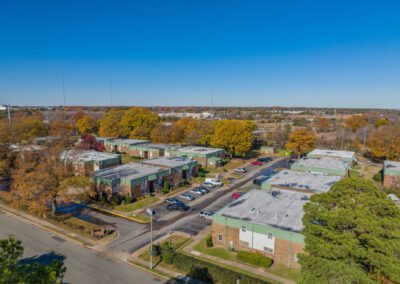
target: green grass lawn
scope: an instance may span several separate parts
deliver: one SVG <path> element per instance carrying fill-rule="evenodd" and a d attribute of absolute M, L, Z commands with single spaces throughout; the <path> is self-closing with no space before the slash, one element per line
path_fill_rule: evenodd
<path fill-rule="evenodd" d="M 151 219 L 149 215 L 145 214 L 131 214 L 130 216 L 144 223 L 150 223 L 151 221 Z"/>
<path fill-rule="evenodd" d="M 134 211 L 138 209 L 140 209 L 158 201 L 159 200 L 157 197 L 151 196 L 144 197 L 144 198 L 129 204 L 119 205 L 114 207 L 114 210 L 117 211 L 125 213 Z"/>
<path fill-rule="evenodd" d="M 132 157 L 126 154 L 121 154 L 121 160 L 122 164 L 126 164 L 128 163 L 142 161 L 143 159 L 136 157 Z"/>
<path fill-rule="evenodd" d="M 206 241 L 207 237 L 206 237 L 193 247 L 193 249 L 202 253 L 221 258 L 227 260 L 240 263 L 251 265 L 247 263 L 238 260 L 236 256 L 238 254 L 235 252 L 230 252 L 220 247 L 212 247 L 210 248 L 206 246 Z M 300 269 L 290 269 L 283 265 L 274 263 L 271 267 L 264 269 L 265 271 L 278 276 L 296 281 L 298 281 L 300 276 Z"/>
<path fill-rule="evenodd" d="M 206 241 L 207 237 L 206 237 L 193 247 L 194 250 L 210 255 L 221 258 L 226 260 L 235 261 L 236 259 L 236 253 L 227 251 L 223 248 L 219 247 L 207 247 L 206 245 Z"/>
<path fill-rule="evenodd" d="M 100 227 L 94 224 L 75 217 L 69 216 L 71 217 L 65 216 L 59 216 L 61 217 L 49 218 L 48 221 L 51 221 L 50 222 L 79 235 L 86 237 L 91 237 L 91 233 L 94 228 Z"/>

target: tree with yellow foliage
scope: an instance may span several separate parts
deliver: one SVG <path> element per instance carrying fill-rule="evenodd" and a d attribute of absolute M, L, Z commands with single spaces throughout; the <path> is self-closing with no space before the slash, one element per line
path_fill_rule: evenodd
<path fill-rule="evenodd" d="M 77 120 L 76 124 L 76 128 L 80 134 L 92 134 L 96 132 L 97 128 L 97 123 L 94 118 L 88 115 L 84 115 L 84 116 Z"/>
<path fill-rule="evenodd" d="M 102 137 L 113 137 L 115 138 L 120 136 L 120 127 L 119 125 L 121 121 L 122 117 L 124 113 L 122 110 L 115 109 L 111 109 L 105 113 L 103 117 L 99 120 L 99 135 Z"/>
<path fill-rule="evenodd" d="M 301 155 L 306 153 L 315 148 L 316 142 L 316 137 L 314 133 L 305 129 L 300 129 L 294 131 L 290 133 L 288 140 L 285 146 L 287 150 L 291 150 L 292 151 L 296 154 Z"/>
<path fill-rule="evenodd" d="M 359 129 L 367 125 L 367 121 L 365 115 L 353 115 L 347 119 L 346 122 L 346 126 L 350 129 L 351 129 L 354 134 L 358 129 Z"/>
<path fill-rule="evenodd" d="M 150 139 L 150 134 L 154 127 L 158 124 L 159 120 L 158 115 L 155 113 L 146 109 L 138 107 L 134 107 L 127 110 L 122 117 L 119 124 L 121 131 L 121 136 L 126 137 L 140 139 Z"/>
<path fill-rule="evenodd" d="M 382 126 L 373 133 L 369 138 L 367 142 L 367 146 L 369 147 L 370 154 L 377 159 L 381 159 L 400 160 L 400 124 L 392 125 Z"/>
<path fill-rule="evenodd" d="M 215 129 L 210 141 L 211 146 L 225 149 L 231 156 L 243 156 L 247 154 L 251 149 L 253 144 L 254 138 L 252 131 L 254 131 L 255 127 L 254 123 L 250 121 L 234 120 L 223 120 L 215 122 Z"/>

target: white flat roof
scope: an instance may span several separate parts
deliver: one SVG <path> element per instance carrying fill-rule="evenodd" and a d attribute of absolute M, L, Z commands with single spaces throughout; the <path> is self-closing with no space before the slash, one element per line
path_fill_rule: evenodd
<path fill-rule="evenodd" d="M 328 192 L 333 185 L 337 182 L 341 180 L 342 176 L 316 174 L 298 171 L 287 170 L 283 170 L 273 176 L 265 182 L 273 187 L 276 186 L 287 188 L 290 188 L 302 190 L 306 190 L 312 192 Z"/>
<path fill-rule="evenodd" d="M 384 169 L 388 169 L 398 171 L 400 171 L 400 162 L 387 160 L 385 161 L 384 162 Z"/>
<path fill-rule="evenodd" d="M 308 201 L 311 195 L 303 193 L 280 190 L 266 191 L 253 189 L 242 196 L 238 199 L 232 202 L 217 212 L 219 215 L 254 223 L 258 224 L 271 226 L 290 231 L 300 232 L 303 228 L 302 218 L 304 214 L 303 208 L 304 204 Z"/>
<path fill-rule="evenodd" d="M 61 157 L 59 157 L 63 160 L 67 159 L 72 160 L 79 162 L 94 161 L 100 161 L 118 158 L 121 156 L 118 154 L 114 154 L 110 153 L 100 152 L 93 150 L 84 150 L 72 149 L 70 150 L 66 150 L 61 153 Z"/>
<path fill-rule="evenodd" d="M 310 167 L 326 169 L 339 170 L 346 170 L 350 163 L 336 158 L 324 157 L 317 157 L 315 158 L 304 158 L 299 160 L 294 163 L 298 165 L 306 167 Z"/>
<path fill-rule="evenodd" d="M 219 148 L 204 147 L 196 146 L 186 146 L 188 147 L 183 147 L 178 149 L 179 152 L 187 153 L 200 154 L 209 154 L 221 151 L 223 151 L 223 149 Z"/>
<path fill-rule="evenodd" d="M 324 149 L 316 149 L 309 153 L 309 155 L 318 156 L 322 156 L 338 158 L 350 159 L 354 158 L 355 154 L 355 152 L 349 151 L 334 150 Z"/>
<path fill-rule="evenodd" d="M 155 166 L 160 165 L 158 166 L 173 167 L 177 167 L 190 164 L 197 161 L 192 159 L 184 157 L 158 157 L 160 158 L 150 159 L 143 161 L 144 164 L 155 165 Z"/>
<path fill-rule="evenodd" d="M 146 165 L 138 163 L 131 163 L 103 170 L 95 172 L 95 178 L 111 179 L 124 178 L 131 179 L 131 180 L 147 176 L 158 173 L 161 169 L 158 167 Z"/>

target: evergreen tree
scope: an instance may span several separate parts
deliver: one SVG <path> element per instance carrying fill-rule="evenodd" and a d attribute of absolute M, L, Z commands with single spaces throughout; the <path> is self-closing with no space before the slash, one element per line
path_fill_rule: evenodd
<path fill-rule="evenodd" d="M 370 181 L 357 178 L 347 178 L 333 185 L 330 191 L 326 193 L 313 195 L 310 202 L 305 205 L 305 214 L 303 218 L 305 241 L 305 253 L 299 256 L 302 267 L 302 279 L 299 283 L 400 283 L 400 211 L 391 200 Z"/>

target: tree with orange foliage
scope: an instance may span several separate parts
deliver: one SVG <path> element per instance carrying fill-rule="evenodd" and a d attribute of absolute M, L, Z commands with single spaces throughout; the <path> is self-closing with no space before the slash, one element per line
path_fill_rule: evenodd
<path fill-rule="evenodd" d="M 18 156 L 16 164 L 16 168 L 12 173 L 13 180 L 10 193 L 13 201 L 17 206 L 25 205 L 31 211 L 45 217 L 49 211 L 48 204 L 51 204 L 53 215 L 56 212 L 58 199 L 69 200 L 66 192 L 66 188 L 63 182 L 66 178 L 73 176 L 73 172 L 70 167 L 60 160 L 60 154 L 65 145 L 61 143 L 59 145 L 55 145 L 46 149 L 45 152 L 28 152 Z"/>
<path fill-rule="evenodd" d="M 288 140 L 285 146 L 287 150 L 291 150 L 292 151 L 296 154 L 301 155 L 306 153 L 310 151 L 315 148 L 316 142 L 316 137 L 314 133 L 305 129 L 300 129 L 294 131 L 290 133 Z"/>
<path fill-rule="evenodd" d="M 96 132 L 97 128 L 97 123 L 94 118 L 88 115 L 84 115 L 83 117 L 77 120 L 76 124 L 76 128 L 80 134 L 92 134 Z"/>
<path fill-rule="evenodd" d="M 350 129 L 351 129 L 354 134 L 358 129 L 359 129 L 367 125 L 367 121 L 365 116 L 363 115 L 353 115 L 346 120 L 346 126 Z"/>
<path fill-rule="evenodd" d="M 377 159 L 381 159 L 400 160 L 400 124 L 393 125 L 383 126 L 376 130 L 369 138 L 367 142 L 367 146 L 369 147 L 369 151 L 372 156 Z"/>
<path fill-rule="evenodd" d="M 123 115 L 124 115 L 124 111 L 116 109 L 111 109 L 105 113 L 103 117 L 99 120 L 99 135 L 102 137 L 114 137 L 112 138 L 120 137 L 121 135 L 120 123 Z"/>
<path fill-rule="evenodd" d="M 317 128 L 319 132 L 325 132 L 329 131 L 330 125 L 330 120 L 324 117 L 318 117 L 315 123 L 316 127 Z"/>

